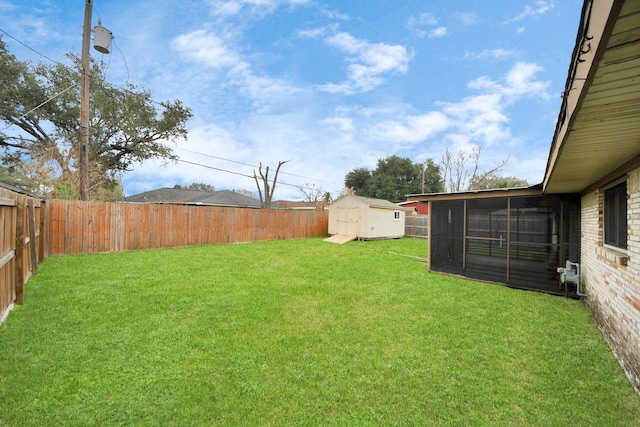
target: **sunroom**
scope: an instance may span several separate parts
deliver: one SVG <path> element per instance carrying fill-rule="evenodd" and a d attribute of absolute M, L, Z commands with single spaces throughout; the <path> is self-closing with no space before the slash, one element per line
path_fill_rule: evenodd
<path fill-rule="evenodd" d="M 512 287 L 535 290 L 551 293 L 575 295 L 580 291 L 576 283 L 566 284 L 561 283 L 558 268 L 565 266 L 566 262 L 580 263 L 580 198 L 578 194 L 543 195 L 540 186 L 526 188 L 408 196 L 410 200 L 420 200 L 429 202 L 429 271 L 453 274 L 490 282 L 502 283 Z"/>

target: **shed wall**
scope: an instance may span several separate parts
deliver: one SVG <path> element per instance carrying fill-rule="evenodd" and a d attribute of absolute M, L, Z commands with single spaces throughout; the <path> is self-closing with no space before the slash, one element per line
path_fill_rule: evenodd
<path fill-rule="evenodd" d="M 361 239 L 395 238 L 404 237 L 405 217 L 405 210 L 399 207 L 395 210 L 390 208 L 382 208 L 368 205 L 354 197 L 345 196 L 330 205 L 329 210 L 329 215 L 328 234 L 333 235 L 337 234 L 344 235 L 354 235 Z M 394 219 L 396 211 L 400 218 Z"/>
<path fill-rule="evenodd" d="M 331 235 L 341 234 L 339 235 L 354 235 L 358 236 L 361 232 L 361 220 L 364 212 L 366 212 L 366 208 L 355 199 L 348 197 L 344 197 L 331 204 L 329 208 L 328 233 Z"/>
<path fill-rule="evenodd" d="M 329 217 L 328 232 L 331 236 L 336 234 L 348 236 L 349 235 L 357 235 L 359 231 L 358 229 L 359 225 L 360 212 L 357 206 L 332 206 L 329 211 Z"/>
<path fill-rule="evenodd" d="M 405 212 L 401 209 L 395 210 L 370 207 L 364 216 L 361 225 L 361 235 L 358 237 L 371 239 L 382 238 L 398 238 L 404 236 L 405 216 Z M 399 219 L 394 219 L 395 212 L 399 212 Z"/>
<path fill-rule="evenodd" d="M 600 188 L 583 196 L 581 220 L 582 235 L 581 254 L 582 263 L 581 278 L 587 294 L 586 303 L 637 391 L 640 392 L 640 169 L 635 169 L 628 175 L 627 186 L 627 222 L 628 228 L 627 253 L 604 245 L 603 218 L 604 190 Z M 626 259 L 627 265 L 622 265 L 621 259 Z"/>

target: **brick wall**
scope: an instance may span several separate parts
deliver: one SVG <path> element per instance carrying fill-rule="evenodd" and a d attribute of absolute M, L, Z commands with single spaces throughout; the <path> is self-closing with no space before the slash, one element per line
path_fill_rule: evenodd
<path fill-rule="evenodd" d="M 581 227 L 582 233 L 581 246 L 582 280 L 584 292 L 587 294 L 586 303 L 636 390 L 640 393 L 640 169 L 636 169 L 628 174 L 627 189 L 628 196 L 627 207 L 628 237 L 626 252 L 605 246 L 603 238 L 603 189 L 599 189 L 583 196 L 582 201 Z"/>

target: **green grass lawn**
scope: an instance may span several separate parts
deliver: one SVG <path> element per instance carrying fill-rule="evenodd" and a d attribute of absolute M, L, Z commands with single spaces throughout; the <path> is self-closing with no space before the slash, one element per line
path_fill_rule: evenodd
<path fill-rule="evenodd" d="M 426 241 L 409 239 L 335 244 L 310 239 L 122 253 L 48 258 L 26 285 L 26 304 L 13 310 L 0 329 L 0 426 L 101 425 L 242 425 L 257 426 L 324 425 L 394 425 L 637 426 L 640 419 L 640 398 L 636 395 L 588 313 L 579 301 L 432 274 L 418 258 L 426 257 Z"/>

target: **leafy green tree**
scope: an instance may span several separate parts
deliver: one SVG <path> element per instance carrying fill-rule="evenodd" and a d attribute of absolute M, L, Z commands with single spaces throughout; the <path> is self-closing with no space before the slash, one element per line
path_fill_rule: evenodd
<path fill-rule="evenodd" d="M 79 182 L 77 163 L 79 157 L 80 73 L 80 58 L 71 54 L 67 55 L 76 68 L 70 68 L 60 64 L 35 66 L 18 60 L 9 53 L 4 42 L 0 38 L 0 117 L 7 125 L 0 133 L 0 148 L 6 153 L 20 153 L 20 157 L 14 159 L 14 163 L 32 163 L 54 167 L 56 174 L 53 182 L 39 182 L 41 188 L 65 188 L 66 197 L 77 191 Z M 118 185 L 116 178 L 118 172 L 130 170 L 134 163 L 160 157 L 168 161 L 178 158 L 163 142 L 174 142 L 187 137 L 186 122 L 192 115 L 190 110 L 179 101 L 155 103 L 148 91 L 139 89 L 131 83 L 121 90 L 106 83 L 104 65 L 91 64 L 89 169 L 89 192 L 93 194 L 101 187 L 108 191 Z"/>
<path fill-rule="evenodd" d="M 345 187 L 354 189 L 354 194 L 363 196 L 388 200 L 396 203 L 405 200 L 407 194 L 422 193 L 422 164 L 414 163 L 408 158 L 403 158 L 395 155 L 383 159 L 379 159 L 376 169 L 371 171 L 365 168 L 357 168 L 347 174 L 345 178 Z M 437 192 L 442 190 L 442 179 L 440 175 L 440 168 L 429 158 L 425 164 L 425 192 Z"/>
<path fill-rule="evenodd" d="M 406 194 L 419 193 L 421 190 L 421 166 L 412 162 L 409 158 L 403 158 L 394 155 L 383 159 L 378 160 L 377 168 L 372 173 L 372 178 L 370 183 L 370 187 L 373 193 L 373 197 L 388 200 L 394 202 L 398 202 L 406 200 Z"/>
<path fill-rule="evenodd" d="M 367 168 L 361 167 L 362 168 L 357 168 L 349 172 L 345 177 L 345 187 L 348 189 L 353 189 L 355 194 L 361 195 L 366 197 L 366 195 L 368 192 L 367 186 L 371 178 L 371 172 Z"/>
<path fill-rule="evenodd" d="M 484 180 L 477 184 L 472 184 L 470 187 L 471 190 L 498 189 L 503 188 L 507 188 L 526 187 L 530 185 L 529 182 L 523 179 L 511 176 L 490 175 L 484 178 Z"/>
<path fill-rule="evenodd" d="M 426 160 L 424 165 L 423 180 L 423 189 L 422 193 L 436 193 L 444 191 L 444 183 L 441 172 L 441 167 L 434 162 L 433 159 L 430 158 Z"/>
<path fill-rule="evenodd" d="M 333 198 L 330 192 L 327 191 L 323 193 L 322 199 L 325 203 L 329 204 L 333 202 Z"/>

